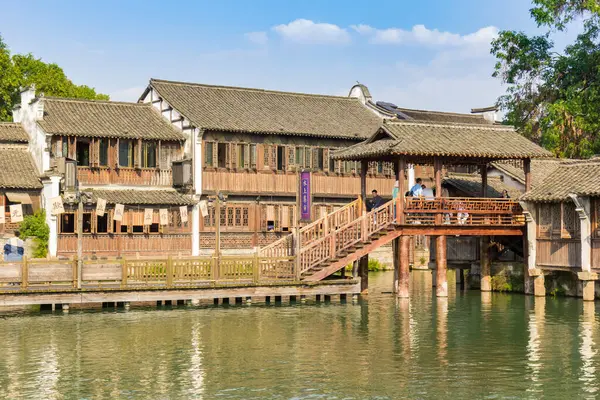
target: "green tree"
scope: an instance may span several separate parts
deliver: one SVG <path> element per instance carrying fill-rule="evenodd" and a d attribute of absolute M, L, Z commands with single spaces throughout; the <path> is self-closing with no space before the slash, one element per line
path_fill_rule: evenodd
<path fill-rule="evenodd" d="M 84 85 L 77 85 L 67 78 L 63 70 L 56 63 L 46 63 L 30 54 L 23 55 L 19 54 L 12 55 L 0 35 L 0 121 L 10 121 L 13 106 L 19 102 L 19 94 L 20 88 L 35 84 L 37 93 L 43 93 L 47 96 L 108 100 L 108 95 L 96 93 L 94 89 Z"/>
<path fill-rule="evenodd" d="M 41 209 L 32 215 L 26 216 L 20 226 L 19 231 L 23 239 L 26 239 L 30 237 L 34 239 L 35 247 L 33 253 L 33 258 L 45 258 L 47 255 L 50 230 L 46 222 L 46 217 L 45 210 Z"/>
<path fill-rule="evenodd" d="M 506 122 L 515 126 L 527 137 L 537 142 L 560 157 L 586 158 L 600 152 L 600 3 L 596 0 L 533 0 L 534 7 L 529 12 L 539 26 L 548 29 L 543 35 L 529 36 L 522 32 L 502 31 L 497 39 L 492 42 L 492 53 L 497 59 L 493 76 L 500 78 L 508 86 L 506 94 L 497 101 L 501 108 L 506 111 Z M 577 19 L 583 20 L 583 31 L 561 54 L 555 51 L 551 34 L 566 29 L 567 24 Z"/>

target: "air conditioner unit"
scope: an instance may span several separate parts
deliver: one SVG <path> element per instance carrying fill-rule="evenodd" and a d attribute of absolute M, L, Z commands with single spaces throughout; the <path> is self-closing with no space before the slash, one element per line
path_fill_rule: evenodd
<path fill-rule="evenodd" d="M 174 161 L 172 163 L 173 187 L 184 187 L 193 185 L 192 168 L 192 161 L 193 160 L 189 159 Z"/>

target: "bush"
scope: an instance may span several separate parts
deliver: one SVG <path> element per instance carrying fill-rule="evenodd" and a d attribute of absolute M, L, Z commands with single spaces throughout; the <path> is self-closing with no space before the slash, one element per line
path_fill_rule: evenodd
<path fill-rule="evenodd" d="M 491 277 L 491 286 L 493 291 L 502 292 L 524 292 L 524 283 L 523 278 L 519 276 L 515 276 L 511 275 L 507 276 L 506 272 L 503 271 L 499 274 Z"/>
<path fill-rule="evenodd" d="M 35 246 L 33 252 L 33 258 L 46 258 L 48 250 L 49 233 L 50 233 L 48 225 L 46 223 L 46 217 L 45 210 L 41 209 L 32 215 L 26 216 L 20 226 L 19 231 L 23 239 L 32 238 L 34 239 Z"/>

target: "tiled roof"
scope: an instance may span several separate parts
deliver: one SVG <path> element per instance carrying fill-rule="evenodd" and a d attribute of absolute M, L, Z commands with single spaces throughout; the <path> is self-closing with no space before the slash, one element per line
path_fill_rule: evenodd
<path fill-rule="evenodd" d="M 90 100 L 47 98 L 42 98 L 44 106 L 44 118 L 37 122 L 47 134 L 51 134 L 71 136 L 134 138 L 162 140 L 185 140 L 184 135 L 170 124 L 149 104 L 130 103 Z"/>
<path fill-rule="evenodd" d="M 533 187 L 540 183 L 560 165 L 561 159 L 550 158 L 548 159 L 535 159 L 531 160 L 531 173 L 532 187 Z M 518 167 L 510 163 L 501 161 L 490 163 L 490 166 L 494 167 L 513 178 L 519 182 L 525 185 L 525 177 L 523 168 Z"/>
<path fill-rule="evenodd" d="M 0 122 L 0 142 L 7 142 L 28 143 L 28 136 L 26 132 L 23 128 L 21 124 L 17 123 L 6 123 Z"/>
<path fill-rule="evenodd" d="M 528 193 L 522 196 L 521 200 L 530 201 L 560 201 L 568 199 L 570 193 L 583 196 L 600 196 L 600 160 L 596 159 L 590 160 L 566 160 L 561 162 L 542 182 L 538 184 Z"/>
<path fill-rule="evenodd" d="M 499 159 L 513 159 L 543 157 L 549 157 L 551 154 L 522 136 L 513 129 L 505 126 L 491 125 L 445 124 L 408 121 L 383 123 L 380 130 L 388 134 L 391 138 L 374 141 L 366 141 L 335 152 L 332 156 L 336 159 L 375 159 L 387 156 L 405 155 L 418 156 L 434 156 L 465 157 Z"/>
<path fill-rule="evenodd" d="M 366 138 L 376 131 L 381 122 L 380 118 L 366 108 L 355 98 L 283 92 L 265 90 L 175 82 L 152 79 L 150 83 L 160 96 L 185 117 L 196 127 L 207 130 L 247 132 L 265 134 L 279 134 L 317 136 L 341 138 Z"/>
<path fill-rule="evenodd" d="M 0 188 L 7 189 L 41 189 L 42 187 L 36 167 L 32 158 L 26 147 L 22 149 L 12 148 L 4 148 L 0 147 Z"/>
<path fill-rule="evenodd" d="M 441 123 L 452 123 L 475 124 L 492 124 L 481 115 L 465 114 L 459 113 L 443 112 L 402 108 L 400 107 L 395 110 L 409 117 L 409 119 L 417 121 L 425 121 Z"/>
<path fill-rule="evenodd" d="M 443 181 L 443 185 L 448 185 L 462 192 L 469 197 L 481 197 L 481 176 L 479 175 L 470 174 L 450 173 Z M 503 190 L 507 190 L 511 198 L 520 198 L 521 192 L 506 185 L 504 183 L 500 177 L 492 177 L 488 176 L 487 181 L 487 197 L 496 198 L 502 197 Z"/>
<path fill-rule="evenodd" d="M 192 205 L 196 203 L 190 198 L 180 193 L 173 190 L 106 190 L 86 189 L 85 192 L 89 194 L 94 203 L 99 198 L 105 199 L 110 204 L 119 204 L 130 205 L 134 204 L 141 205 Z"/>

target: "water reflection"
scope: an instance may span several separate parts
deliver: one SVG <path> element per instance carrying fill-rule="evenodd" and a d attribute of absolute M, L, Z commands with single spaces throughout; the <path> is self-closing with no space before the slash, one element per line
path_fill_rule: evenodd
<path fill-rule="evenodd" d="M 582 361 L 582 365 L 579 379 L 583 382 L 583 392 L 589 395 L 585 398 L 595 398 L 594 394 L 598 391 L 596 370 L 594 358 L 597 352 L 594 341 L 594 333 L 596 326 L 595 306 L 594 302 L 583 302 L 583 310 L 580 322 L 580 330 L 581 342 L 579 348 L 580 356 Z"/>
<path fill-rule="evenodd" d="M 530 312 L 528 324 L 529 338 L 527 346 L 527 359 L 528 375 L 531 383 L 527 390 L 529 393 L 536 393 L 540 391 L 542 384 L 540 381 L 540 375 L 543 365 L 541 361 L 541 355 L 542 351 L 541 347 L 544 339 L 546 297 L 535 297 L 534 302 L 534 311 Z"/>
<path fill-rule="evenodd" d="M 437 297 L 436 302 L 436 328 L 438 348 L 438 356 L 440 364 L 444 366 L 448 366 L 447 351 L 447 342 L 448 328 L 447 324 L 448 316 L 448 298 Z"/>

